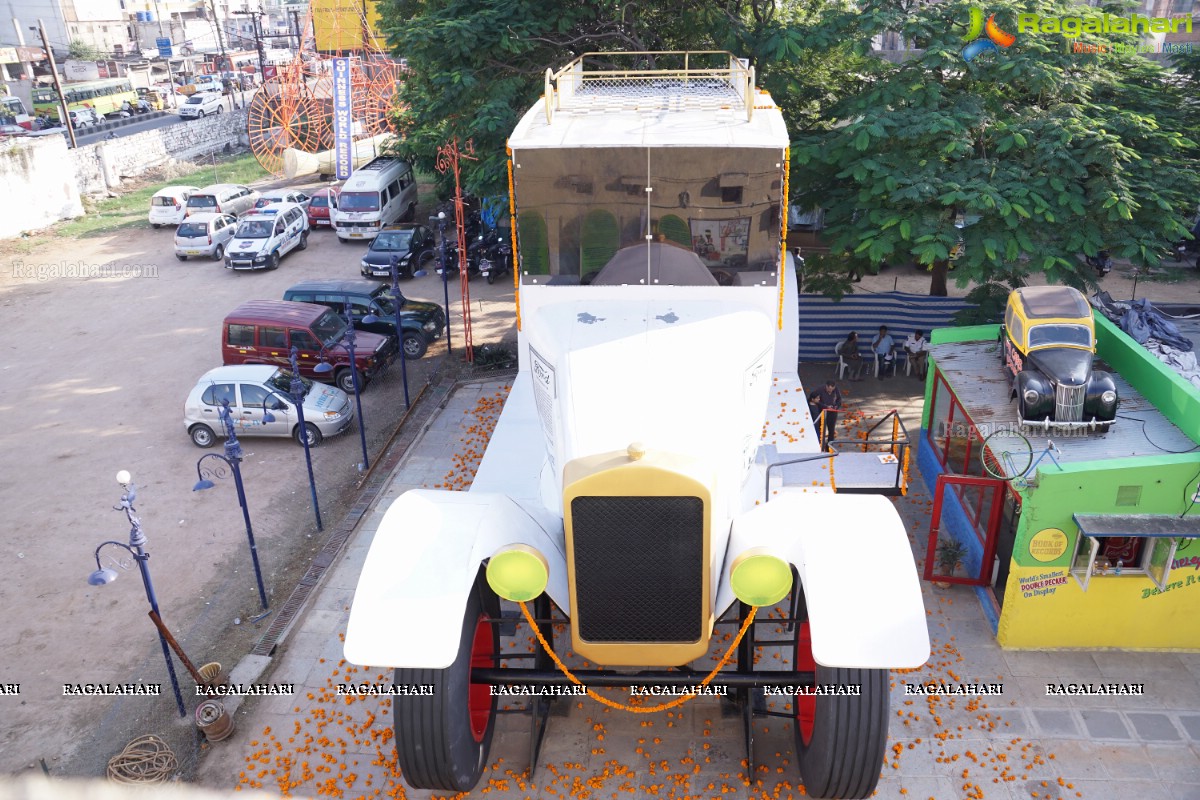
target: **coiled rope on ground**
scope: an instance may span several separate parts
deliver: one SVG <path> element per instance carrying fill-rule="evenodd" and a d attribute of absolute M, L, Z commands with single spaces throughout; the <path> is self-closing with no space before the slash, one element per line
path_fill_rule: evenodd
<path fill-rule="evenodd" d="M 122 784 L 136 784 L 159 783 L 166 782 L 178 768 L 177 759 L 167 744 L 157 736 L 151 734 L 142 736 L 130 742 L 122 752 L 112 757 L 107 765 L 107 776 L 110 781 Z"/>

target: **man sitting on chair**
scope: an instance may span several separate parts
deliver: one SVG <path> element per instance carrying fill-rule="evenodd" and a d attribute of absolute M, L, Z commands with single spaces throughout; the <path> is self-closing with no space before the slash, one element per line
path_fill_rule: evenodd
<path fill-rule="evenodd" d="M 882 378 L 885 370 L 890 368 L 894 370 L 894 351 L 895 344 L 893 339 L 888 333 L 887 325 L 879 327 L 879 332 L 871 344 L 872 350 L 879 362 L 877 377 Z"/>
<path fill-rule="evenodd" d="M 904 341 L 904 346 L 912 371 L 919 379 L 924 379 L 926 374 L 927 344 L 922 330 L 916 330 Z"/>

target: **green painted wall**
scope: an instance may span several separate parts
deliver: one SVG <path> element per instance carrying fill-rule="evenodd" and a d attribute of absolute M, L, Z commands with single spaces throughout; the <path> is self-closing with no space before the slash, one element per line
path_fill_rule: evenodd
<path fill-rule="evenodd" d="M 1177 553 L 1167 592 L 1159 592 L 1145 574 L 1095 575 L 1086 593 L 1068 572 L 1080 536 L 1072 513 L 1133 514 L 1160 514 L 1200 516 L 1200 504 L 1188 506 L 1200 472 L 1200 452 L 1187 454 L 1107 460 L 1069 465 L 1060 471 L 1053 464 L 1039 469 L 1037 487 L 1026 490 L 997 637 L 1002 647 L 1035 649 L 1118 647 L 1129 649 L 1175 649 L 1200 647 L 1200 627 L 1194 623 L 1200 608 L 1200 570 L 1189 558 L 1200 553 L 1200 540 Z M 1045 537 L 1056 529 L 1066 534 L 1066 549 L 1059 558 L 1043 560 L 1030 553 L 1030 541 L 1036 536 Z M 1116 506 L 1118 488 L 1139 486 L 1141 493 L 1137 506 Z"/>
<path fill-rule="evenodd" d="M 1102 315 L 1096 315 L 1097 352 L 1120 375 L 1156 406 L 1165 417 L 1178 427 L 1195 442 L 1200 443 L 1200 391 L 1176 372 L 1158 359 Z"/>

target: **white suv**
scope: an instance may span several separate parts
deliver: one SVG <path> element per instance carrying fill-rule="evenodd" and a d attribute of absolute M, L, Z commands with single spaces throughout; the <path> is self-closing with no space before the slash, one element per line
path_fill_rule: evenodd
<path fill-rule="evenodd" d="M 191 95 L 187 101 L 179 106 L 179 116 L 185 118 L 202 118 L 209 114 L 220 114 L 223 110 L 223 97 L 220 93 L 208 92 L 204 92 Z"/>

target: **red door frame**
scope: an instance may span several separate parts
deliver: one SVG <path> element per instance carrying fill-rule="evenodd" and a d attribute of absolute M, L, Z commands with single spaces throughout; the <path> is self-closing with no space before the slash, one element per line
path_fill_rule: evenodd
<path fill-rule="evenodd" d="M 937 477 L 923 576 L 924 580 L 934 580 L 946 583 L 976 586 L 990 586 L 999 527 L 1003 517 L 1003 496 L 1008 488 L 1008 483 L 1000 479 L 943 473 Z M 980 537 L 978 527 L 973 526 L 984 549 L 979 572 L 976 577 L 961 577 L 935 574 L 936 551 L 939 535 L 944 495 L 947 485 L 977 486 L 981 488 L 980 498 L 982 503 L 983 493 L 990 489 L 992 493 L 992 503 L 984 534 Z"/>

